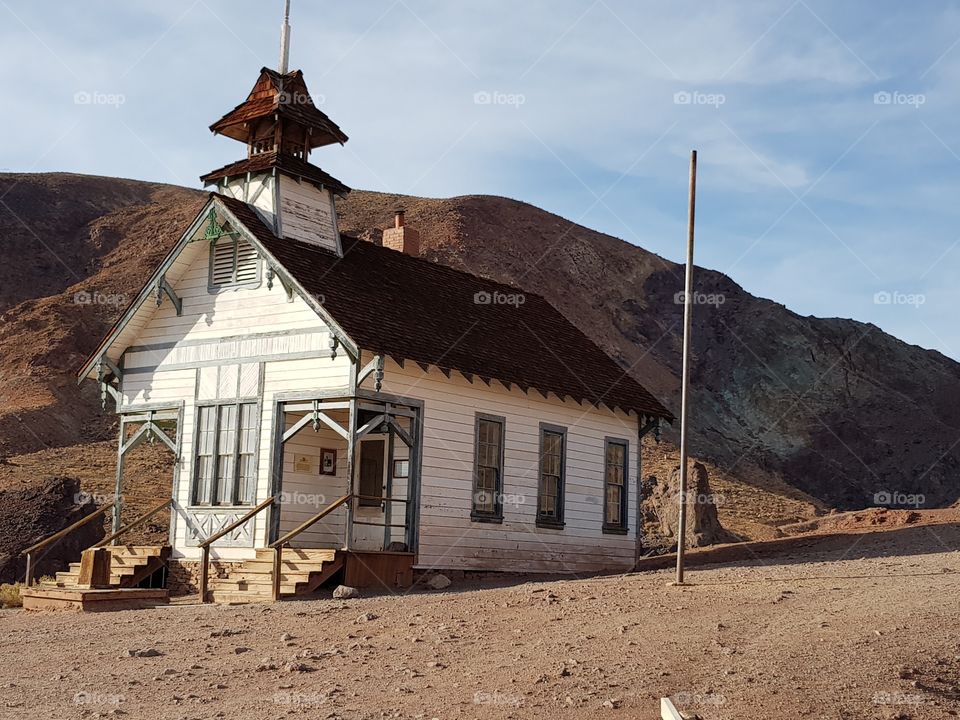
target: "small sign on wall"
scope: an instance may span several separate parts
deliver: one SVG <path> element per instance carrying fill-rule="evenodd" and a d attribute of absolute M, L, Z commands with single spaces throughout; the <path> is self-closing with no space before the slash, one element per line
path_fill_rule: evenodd
<path fill-rule="evenodd" d="M 294 459 L 294 472 L 307 473 L 311 472 L 313 464 L 309 455 L 305 455 L 297 454 Z"/>
<path fill-rule="evenodd" d="M 337 453 L 336 449 L 323 448 L 320 452 L 321 454 L 320 461 L 320 474 L 327 475 L 336 475 L 336 467 Z"/>

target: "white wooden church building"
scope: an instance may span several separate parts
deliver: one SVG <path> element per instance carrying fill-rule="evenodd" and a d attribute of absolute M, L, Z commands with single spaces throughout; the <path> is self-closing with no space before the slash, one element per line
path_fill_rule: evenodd
<path fill-rule="evenodd" d="M 279 72 L 264 68 L 247 99 L 210 128 L 245 145 L 246 158 L 202 177 L 213 190 L 203 208 L 78 375 L 98 382 L 121 421 L 121 456 L 116 493 L 124 493 L 122 456 L 151 434 L 168 444 L 176 459 L 171 485 L 170 564 L 189 568 L 195 583 L 209 584 L 208 599 L 303 594 L 342 569 L 353 584 L 405 585 L 415 569 L 565 572 L 631 568 L 639 551 L 639 440 L 671 415 L 661 404 L 541 297 L 420 259 L 418 235 L 398 213 L 381 246 L 339 233 L 335 201 L 350 189 L 309 161 L 315 149 L 348 141 L 342 130 L 314 105 L 300 71 L 288 72 L 283 59 Z M 218 572 L 206 580 L 207 556 Z M 115 529 L 130 520 L 117 513 Z"/>

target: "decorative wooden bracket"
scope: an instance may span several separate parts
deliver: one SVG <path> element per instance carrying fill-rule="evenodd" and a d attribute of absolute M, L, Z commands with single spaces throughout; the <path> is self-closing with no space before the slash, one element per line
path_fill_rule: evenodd
<path fill-rule="evenodd" d="M 375 391 L 380 392 L 381 391 L 384 374 L 384 355 L 378 355 L 376 359 L 376 367 L 374 376 L 375 380 Z"/>
<path fill-rule="evenodd" d="M 97 365 L 98 380 L 101 392 L 101 408 L 105 410 L 108 394 L 113 398 L 118 408 L 121 404 L 121 399 L 119 391 L 111 384 L 107 377 L 108 371 L 119 381 L 122 376 L 116 365 L 108 358 L 104 355 L 102 355 Z"/>
<path fill-rule="evenodd" d="M 172 287 L 162 274 L 157 282 L 155 290 L 156 302 L 158 308 L 161 304 L 164 293 L 169 297 L 175 308 L 177 317 L 182 315 L 182 299 L 177 295 Z"/>
<path fill-rule="evenodd" d="M 118 381 L 122 379 L 123 373 L 115 363 L 106 355 L 102 355 L 100 358 L 100 362 L 105 365 Z"/>
<path fill-rule="evenodd" d="M 653 430 L 655 442 L 659 443 L 661 439 L 662 423 L 661 418 L 648 418 L 644 415 L 642 419 L 646 419 L 647 423 L 639 430 L 639 437 L 642 438 Z"/>
<path fill-rule="evenodd" d="M 360 371 L 357 381 L 359 387 L 369 377 L 373 375 L 375 379 L 375 391 L 378 392 L 382 389 L 382 383 L 384 376 L 384 355 L 377 355 Z"/>
<path fill-rule="evenodd" d="M 376 355 L 371 361 L 367 363 L 357 376 L 357 386 L 363 385 L 364 380 L 373 375 L 374 383 L 373 387 L 376 392 L 380 392 L 380 390 L 383 386 L 383 371 L 384 359 L 383 355 Z"/>
<path fill-rule="evenodd" d="M 329 339 L 329 344 L 331 355 L 331 359 L 335 360 L 337 356 L 337 351 L 340 343 L 338 338 L 331 332 Z"/>
<path fill-rule="evenodd" d="M 267 270 L 266 276 L 267 280 L 267 289 L 272 291 L 275 280 L 279 280 L 286 293 L 288 302 L 293 302 L 293 288 L 285 280 L 282 274 L 278 273 L 274 267 L 270 266 Z"/>
<path fill-rule="evenodd" d="M 233 238 L 239 236 L 239 232 L 226 231 L 223 226 L 219 223 L 215 209 L 211 207 L 208 214 L 208 223 L 204 233 L 203 240 L 213 243 L 224 237 L 228 237 Z"/>

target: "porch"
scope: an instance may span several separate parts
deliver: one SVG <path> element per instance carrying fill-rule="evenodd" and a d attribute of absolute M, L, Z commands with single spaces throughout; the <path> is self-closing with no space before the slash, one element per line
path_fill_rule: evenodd
<path fill-rule="evenodd" d="M 303 397 L 297 396 L 276 397 L 272 411 L 274 435 L 271 451 L 270 496 L 196 543 L 201 552 L 198 586 L 203 601 L 261 601 L 308 595 L 336 575 L 347 585 L 391 590 L 411 584 L 415 557 L 419 443 L 421 406 L 415 404 L 359 391 L 352 396 Z M 223 548 L 247 547 L 259 517 L 266 522 L 266 538 L 262 545 L 254 543 L 254 555 L 231 563 L 223 562 L 218 577 L 210 577 L 211 559 L 221 558 Z"/>
<path fill-rule="evenodd" d="M 416 548 L 417 497 L 422 406 L 365 392 L 339 397 L 275 397 L 272 413 L 266 414 L 274 433 L 270 448 L 269 497 L 247 506 L 204 506 L 169 500 L 121 527 L 121 501 L 96 510 L 97 517 L 112 511 L 114 532 L 97 546 L 109 545 L 113 558 L 121 538 L 153 516 L 170 508 L 169 546 L 162 551 L 162 583 L 165 587 L 168 567 L 180 563 L 197 565 L 196 586 L 203 602 L 260 602 L 307 595 L 334 578 L 348 585 L 390 590 L 411 585 Z M 183 407 L 122 416 L 115 497 L 124 496 L 124 457 L 142 442 L 158 439 L 179 458 L 181 452 Z M 139 584 L 113 570 L 102 570 L 103 581 L 96 586 L 78 587 L 78 564 L 44 589 L 56 594 L 76 588 L 106 599 L 112 589 L 121 598 Z M 196 430 L 194 458 L 189 464 L 190 498 L 194 498 L 204 451 L 203 434 L 213 434 L 240 448 L 244 442 L 237 432 L 230 436 L 199 423 Z M 221 464 L 214 443 L 212 466 L 219 475 Z M 174 471 L 173 488 L 176 499 L 179 470 Z M 215 483 L 209 489 L 212 498 L 221 492 Z"/>

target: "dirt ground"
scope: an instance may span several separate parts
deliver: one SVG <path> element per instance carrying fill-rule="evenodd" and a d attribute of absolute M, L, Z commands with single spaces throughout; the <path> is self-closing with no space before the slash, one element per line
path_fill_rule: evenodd
<path fill-rule="evenodd" d="M 669 587 L 670 572 L 547 581 L 525 578 L 461 579 L 444 592 L 419 591 L 345 601 L 324 598 L 263 606 L 173 606 L 161 609 L 100 614 L 0 612 L 0 717 L 33 719 L 115 717 L 172 719 L 383 718 L 657 718 L 660 696 L 674 696 L 679 707 L 709 720 L 756 718 L 921 719 L 957 716 L 960 706 L 960 525 L 948 524 L 826 538 L 800 555 L 690 570 L 690 587 Z M 130 656 L 143 649 L 157 651 L 156 657 Z"/>

